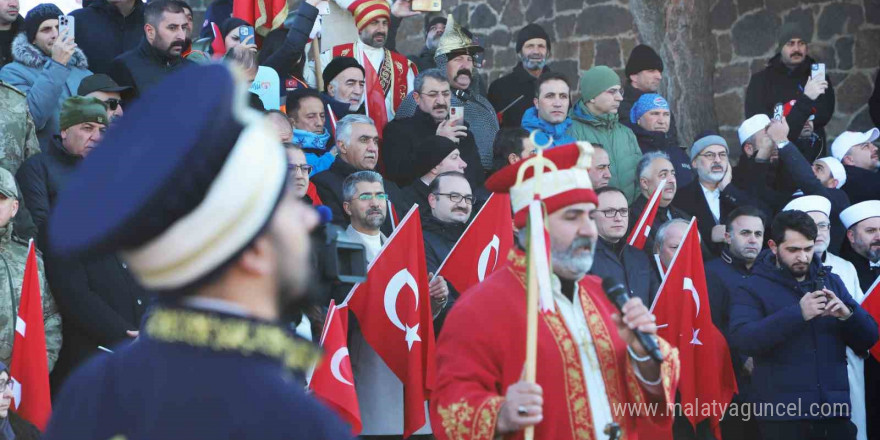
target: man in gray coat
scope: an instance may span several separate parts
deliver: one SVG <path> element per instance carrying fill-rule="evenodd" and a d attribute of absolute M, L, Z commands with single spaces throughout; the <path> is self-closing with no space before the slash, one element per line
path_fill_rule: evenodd
<path fill-rule="evenodd" d="M 92 74 L 88 69 L 87 59 L 81 50 L 77 48 L 72 36 L 59 33 L 58 17 L 64 13 L 54 4 L 40 4 L 30 11 L 24 21 L 24 31 L 15 37 L 12 46 L 13 62 L 0 69 L 0 79 L 12 85 L 27 95 L 28 107 L 34 121 L 41 149 L 45 151 L 51 137 L 59 133 L 59 116 L 61 104 L 66 98 L 75 95 L 82 79 Z"/>

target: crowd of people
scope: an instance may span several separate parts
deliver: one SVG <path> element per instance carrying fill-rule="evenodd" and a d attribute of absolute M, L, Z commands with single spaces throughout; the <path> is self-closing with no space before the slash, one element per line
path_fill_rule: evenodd
<path fill-rule="evenodd" d="M 310 55 L 319 0 L 303 0 L 281 25 L 257 41 L 246 38 L 254 24 L 232 16 L 231 0 L 216 0 L 200 30 L 194 27 L 192 8 L 183 0 L 90 0 L 72 14 L 74 27 L 60 26 L 61 9 L 47 2 L 20 16 L 18 0 L 0 0 L 0 255 L 7 267 L 0 310 L 0 439 L 35 438 L 33 426 L 3 410 L 12 397 L 9 371 L 29 238 L 38 246 L 47 357 L 56 416 L 49 428 L 50 438 L 110 438 L 117 433 L 226 438 L 241 430 L 287 438 L 284 423 L 236 425 L 232 419 L 270 420 L 257 412 L 269 405 L 299 413 L 306 438 L 345 438 L 348 430 L 302 392 L 303 372 L 290 384 L 242 376 L 278 376 L 292 361 L 272 351 L 280 365 L 212 359 L 203 352 L 180 354 L 164 346 L 187 338 L 167 331 L 171 321 L 195 310 L 240 314 L 231 304 L 275 298 L 276 292 L 241 297 L 226 290 L 286 286 L 309 292 L 308 299 L 260 316 L 292 328 L 305 322 L 318 343 L 330 301 L 343 303 L 354 285 L 335 279 L 322 283 L 321 238 L 306 236 L 319 219 L 305 204 L 323 212 L 318 230 L 335 225 L 341 237 L 364 247 L 367 264 L 375 260 L 407 212 L 419 206 L 437 351 L 437 389 L 425 407 L 426 423 L 409 438 L 492 438 L 535 426 L 539 438 L 615 438 L 615 429 L 638 439 L 659 428 L 675 439 L 713 439 L 709 423 L 612 414 L 611 405 L 621 401 L 675 402 L 678 361 L 668 341 L 658 340 L 665 361 L 651 360 L 635 332 L 657 333 L 650 307 L 694 217 L 699 231 L 712 321 L 727 341 L 738 387 L 733 404 L 840 404 L 832 414 L 763 415 L 750 419 L 728 417 L 720 421 L 724 439 L 880 439 L 880 363 L 868 353 L 878 340 L 878 322 L 860 305 L 880 279 L 880 130 L 826 132 L 835 110 L 834 88 L 827 76 L 813 74 L 812 29 L 786 23 L 779 32 L 778 53 L 750 79 L 736 146 L 708 128 L 694 139 L 682 139 L 669 101 L 660 93 L 665 62 L 655 49 L 641 43 L 629 55 L 622 78 L 608 66 L 596 65 L 571 78 L 551 68 L 553 40 L 545 27 L 531 23 L 516 31 L 517 65 L 488 85 L 480 74 L 483 47 L 450 16 L 415 12 L 410 0 L 333 0 L 352 15 L 357 39 Z M 436 273 L 491 195 L 510 192 L 517 250 L 499 257 L 511 270 L 496 273 L 464 294 Z M 353 322 L 347 335 L 364 439 L 403 438 L 403 384 Z M 537 195 L 545 197 L 553 296 L 558 311 L 545 316 L 538 339 L 541 361 L 536 384 L 521 379 L 525 349 L 517 332 L 525 332 L 525 257 L 527 204 Z M 170 411 L 148 386 L 128 389 L 127 403 L 115 390 L 129 368 L 165 393 L 202 393 L 205 402 L 230 398 L 195 379 L 201 367 L 263 402 L 251 408 L 206 404 L 204 417 L 230 419 L 203 429 L 147 426 L 144 410 Z M 425 48 L 408 57 L 394 50 L 401 21 L 424 19 Z M 545 190 L 536 190 L 516 174 L 538 153 L 555 165 Z M 279 76 L 279 106 L 270 105 L 250 88 L 259 70 Z M 604 299 L 600 278 L 620 280 L 632 298 L 620 313 Z M 173 378 L 137 363 L 166 355 L 189 363 L 182 377 Z M 279 143 L 286 154 L 284 171 L 259 171 L 274 151 L 246 151 L 238 145 Z M 657 193 L 656 212 L 643 250 L 627 240 Z M 234 90 L 241 89 L 261 119 L 242 123 Z M 865 96 L 874 124 L 880 126 L 880 71 L 872 96 Z M 99 352 L 125 350 L 117 362 L 89 363 Z M 301 238 L 277 244 L 287 227 L 303 229 Z M 297 263 L 276 273 L 266 268 L 278 261 Z M 218 72 L 217 64 L 233 66 L 235 76 Z M 298 351 L 300 340 L 277 342 Z M 86 364 L 90 375 L 70 376 Z M 186 308 L 166 307 L 169 297 Z M 77 204 L 97 210 L 77 214 Z M 271 331 L 251 322 L 253 332 Z"/>

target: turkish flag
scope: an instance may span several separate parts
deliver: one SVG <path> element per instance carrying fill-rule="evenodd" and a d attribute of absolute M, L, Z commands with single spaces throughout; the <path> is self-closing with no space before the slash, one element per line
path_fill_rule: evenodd
<path fill-rule="evenodd" d="M 12 408 L 18 415 L 34 424 L 41 430 L 45 429 L 51 413 L 51 406 L 46 342 L 38 267 L 33 240 L 31 240 L 21 290 L 19 310 L 16 320 L 10 375 L 13 386 L 13 395 Z"/>
<path fill-rule="evenodd" d="M 366 281 L 355 285 L 345 302 L 357 318 L 364 338 L 402 382 L 404 387 L 404 437 L 407 437 L 426 424 L 424 405 L 434 387 L 436 372 L 433 324 L 421 224 L 416 204 L 403 219 L 368 268 Z"/>
<path fill-rule="evenodd" d="M 212 51 L 213 55 L 213 59 L 218 59 L 222 58 L 225 54 L 226 50 L 225 43 L 224 39 L 217 23 L 211 22 L 212 31 L 214 36 L 211 46 Z"/>
<path fill-rule="evenodd" d="M 288 15 L 288 6 L 286 0 L 234 0 L 233 5 L 233 16 L 244 20 L 253 25 L 256 33 L 264 38 L 271 31 L 282 26 Z"/>
<path fill-rule="evenodd" d="M 509 194 L 493 193 L 459 239 L 442 264 L 437 272 L 449 282 L 462 294 L 469 288 L 477 284 L 499 267 L 499 261 L 504 262 L 513 244 L 513 225 L 510 198 Z"/>
<path fill-rule="evenodd" d="M 362 428 L 360 413 L 347 344 L 348 324 L 348 309 L 344 307 L 338 307 L 331 300 L 323 331 L 321 341 L 325 356 L 315 369 L 310 382 L 309 387 L 320 400 L 332 409 L 352 426 L 354 435 L 359 434 Z"/>
<path fill-rule="evenodd" d="M 868 290 L 862 302 L 861 307 L 869 313 L 880 326 L 880 278 L 879 276 Z M 880 360 L 880 341 L 870 349 L 870 352 L 878 362 Z"/>
<path fill-rule="evenodd" d="M 642 250 L 650 233 L 652 224 L 653 225 L 659 205 L 659 198 L 666 184 L 666 179 L 663 179 L 658 185 L 635 226 L 628 237 L 627 241 L 630 245 Z"/>
<path fill-rule="evenodd" d="M 682 405 L 691 405 L 692 411 L 684 411 L 693 426 L 709 417 L 715 437 L 721 439 L 719 423 L 724 411 L 710 415 L 702 413 L 702 405 L 708 403 L 716 407 L 715 402 L 719 403 L 725 410 L 737 388 L 729 350 L 725 338 L 712 322 L 710 306 L 696 219 L 692 219 L 683 241 L 672 261 L 652 307 L 659 328 L 658 334 L 678 349 L 681 366 L 679 389 Z"/>

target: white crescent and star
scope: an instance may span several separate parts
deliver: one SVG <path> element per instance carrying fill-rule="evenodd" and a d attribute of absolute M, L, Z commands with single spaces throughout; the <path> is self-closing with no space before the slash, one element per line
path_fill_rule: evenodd
<path fill-rule="evenodd" d="M 699 294 L 696 289 L 691 278 L 685 277 L 683 281 L 683 289 L 691 292 L 693 300 L 695 304 L 696 308 L 696 316 L 699 317 L 700 311 L 700 298 Z M 689 344 L 696 345 L 703 345 L 701 341 L 698 338 L 700 329 L 693 329 L 693 337 Z"/>
<path fill-rule="evenodd" d="M 417 282 L 407 269 L 402 269 L 391 278 L 386 287 L 384 295 L 384 306 L 386 314 L 389 319 L 394 326 L 405 332 L 405 339 L 408 345 L 410 351 L 414 342 L 421 341 L 420 337 L 418 333 L 419 323 L 412 327 L 402 323 L 396 311 L 396 307 L 398 296 L 404 286 L 409 286 L 413 293 L 415 301 L 415 310 L 418 311 L 419 301 L 419 294 Z"/>
<path fill-rule="evenodd" d="M 495 250 L 495 258 L 491 268 L 492 270 L 497 263 L 500 244 L 500 238 L 494 234 L 491 240 L 483 250 L 480 255 L 478 262 L 478 278 L 481 283 L 483 281 L 487 273 L 488 266 L 491 248 Z"/>
<path fill-rule="evenodd" d="M 331 373 L 339 382 L 353 387 L 353 383 L 344 377 L 343 376 L 340 370 L 340 364 L 345 358 L 349 356 L 349 351 L 347 347 L 341 347 L 335 352 L 331 358 L 330 367 Z"/>

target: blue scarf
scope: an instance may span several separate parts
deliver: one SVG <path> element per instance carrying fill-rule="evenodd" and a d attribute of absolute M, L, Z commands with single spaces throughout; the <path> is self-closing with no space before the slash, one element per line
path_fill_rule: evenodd
<path fill-rule="evenodd" d="M 558 124 L 553 124 L 538 117 L 537 108 L 531 106 L 524 114 L 522 120 L 522 127 L 530 132 L 537 131 L 536 136 L 536 141 L 541 145 L 545 145 L 551 136 L 553 140 L 552 147 L 568 144 L 577 140 L 566 132 L 572 124 L 571 117 L 567 117 L 564 121 Z"/>
<path fill-rule="evenodd" d="M 305 150 L 315 152 L 327 152 L 327 143 L 330 138 L 330 134 L 326 128 L 322 134 L 318 135 L 308 131 L 297 129 L 293 129 L 293 136 L 291 142 L 300 146 Z"/>

